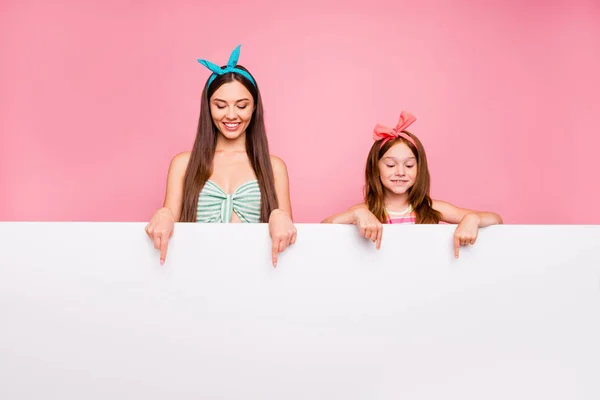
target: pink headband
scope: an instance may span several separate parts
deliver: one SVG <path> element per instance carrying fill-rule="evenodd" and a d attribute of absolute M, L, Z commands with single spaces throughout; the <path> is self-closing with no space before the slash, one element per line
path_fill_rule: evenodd
<path fill-rule="evenodd" d="M 382 140 L 381 147 L 388 141 L 396 138 L 401 137 L 405 139 L 411 143 L 416 147 L 415 141 L 407 134 L 403 132 L 406 128 L 416 121 L 416 117 L 411 114 L 407 112 L 402 111 L 397 126 L 393 129 L 387 127 L 379 124 L 378 123 L 374 129 L 373 138 L 376 141 Z"/>

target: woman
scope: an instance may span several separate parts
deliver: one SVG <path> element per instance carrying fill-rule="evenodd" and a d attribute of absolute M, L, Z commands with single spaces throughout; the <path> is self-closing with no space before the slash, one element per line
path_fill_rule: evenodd
<path fill-rule="evenodd" d="M 205 60 L 197 60 L 212 71 L 202 93 L 200 114 L 196 137 L 192 151 L 179 154 L 172 159 L 168 173 L 166 194 L 163 207 L 156 211 L 146 228 L 147 235 L 153 240 L 155 248 L 160 250 L 160 262 L 164 265 L 169 239 L 173 233 L 175 222 L 226 223 L 232 222 L 257 223 L 268 223 L 272 242 L 272 265 L 277 266 L 277 255 L 296 241 L 296 229 L 293 223 L 286 164 L 277 157 L 270 155 L 263 117 L 263 107 L 259 89 L 253 76 L 243 66 L 237 65 L 240 49 L 239 45 L 233 52 L 226 66 L 220 67 Z"/>

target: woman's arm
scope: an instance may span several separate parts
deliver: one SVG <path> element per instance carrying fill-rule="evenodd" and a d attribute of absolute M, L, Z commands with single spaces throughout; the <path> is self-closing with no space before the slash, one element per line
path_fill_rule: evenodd
<path fill-rule="evenodd" d="M 287 168 L 283 160 L 275 156 L 271 156 L 271 160 L 273 171 L 275 188 L 278 201 L 278 210 L 280 210 L 287 214 L 292 221 L 293 219 L 292 208 L 291 204 L 289 182 L 289 178 Z"/>
<path fill-rule="evenodd" d="M 272 241 L 272 258 L 273 266 L 277 267 L 278 254 L 283 251 L 290 245 L 295 243 L 297 231 L 293 223 L 291 200 L 290 199 L 289 179 L 286 164 L 279 158 L 271 155 L 271 161 L 273 169 L 275 189 L 278 201 L 278 208 L 272 211 L 269 217 L 269 230 Z"/>
<path fill-rule="evenodd" d="M 145 228 L 146 233 L 153 242 L 155 248 L 160 251 L 160 261 L 162 265 L 165 261 L 168 247 L 168 242 L 173 233 L 174 227 L 174 223 L 179 220 L 182 211 L 183 183 L 190 153 L 180 153 L 173 158 L 170 164 L 167 179 L 167 187 L 163 207 L 157 210 L 153 215 L 150 221 Z"/>
<path fill-rule="evenodd" d="M 170 164 L 167 179 L 166 191 L 162 209 L 168 209 L 173 215 L 175 221 L 179 221 L 181 216 L 183 200 L 183 189 L 185 173 L 186 171 L 190 156 L 190 152 L 186 152 L 175 155 Z"/>

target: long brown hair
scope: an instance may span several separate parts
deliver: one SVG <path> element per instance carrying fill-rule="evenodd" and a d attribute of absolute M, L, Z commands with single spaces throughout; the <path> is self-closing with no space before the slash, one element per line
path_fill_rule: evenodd
<path fill-rule="evenodd" d="M 428 169 L 425 151 L 422 144 L 417 137 L 407 131 L 403 131 L 414 140 L 416 146 L 411 143 L 407 140 L 401 137 L 388 141 L 381 147 L 381 141 L 374 142 L 369 153 L 365 170 L 365 181 L 366 181 L 364 194 L 365 202 L 369 209 L 378 219 L 381 223 L 387 223 L 387 215 L 385 207 L 384 196 L 384 187 L 380 178 L 379 161 L 388 150 L 394 145 L 400 143 L 405 143 L 410 149 L 415 156 L 417 161 L 417 174 L 414 185 L 408 191 L 408 202 L 416 212 L 416 224 L 436 224 L 440 222 L 441 218 L 441 213 L 432 208 L 432 201 L 430 197 L 430 175 Z"/>
<path fill-rule="evenodd" d="M 198 195 L 213 172 L 213 160 L 217 143 L 218 129 L 214 124 L 210 113 L 209 100 L 216 90 L 225 83 L 237 81 L 244 85 L 253 97 L 255 106 L 251 120 L 246 131 L 246 151 L 255 174 L 261 191 L 261 222 L 268 222 L 271 211 L 279 207 L 275 189 L 273 173 L 264 121 L 262 100 L 259 89 L 252 84 L 249 80 L 240 74 L 230 72 L 222 75 L 218 75 L 210 85 L 206 84 L 202 93 L 200 112 L 196 136 L 184 178 L 181 222 L 196 222 Z M 236 68 L 248 70 L 238 64 Z"/>

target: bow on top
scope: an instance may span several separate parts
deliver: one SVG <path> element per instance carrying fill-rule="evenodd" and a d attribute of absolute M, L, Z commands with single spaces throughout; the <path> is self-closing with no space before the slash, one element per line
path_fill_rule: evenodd
<path fill-rule="evenodd" d="M 395 128 L 390 128 L 379 124 L 378 123 L 374 129 L 373 138 L 376 141 L 382 140 L 381 147 L 388 141 L 396 138 L 401 137 L 405 139 L 411 143 L 416 147 L 415 141 L 407 134 L 403 132 L 409 126 L 416 121 L 416 117 L 411 114 L 407 112 L 402 111 L 398 122 Z"/>
<path fill-rule="evenodd" d="M 208 81 L 208 87 L 213 82 L 217 75 L 222 75 L 231 72 L 239 74 L 247 78 L 256 88 L 256 83 L 250 74 L 242 69 L 236 68 L 237 63 L 239 58 L 241 45 L 238 45 L 233 51 L 225 68 L 223 68 L 207 60 L 201 59 L 197 61 L 213 72 Z"/>

